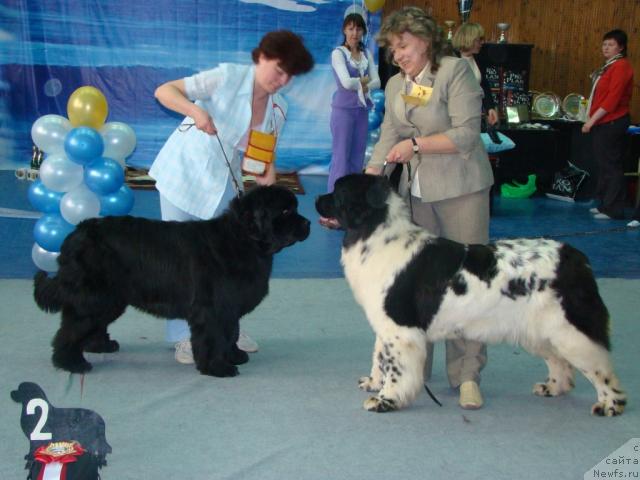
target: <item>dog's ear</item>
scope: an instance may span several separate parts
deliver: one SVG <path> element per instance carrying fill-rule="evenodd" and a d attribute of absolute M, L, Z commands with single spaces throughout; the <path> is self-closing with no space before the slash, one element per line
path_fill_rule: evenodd
<path fill-rule="evenodd" d="M 271 220 L 263 208 L 257 208 L 253 210 L 245 210 L 243 213 L 243 218 L 245 227 L 250 238 L 259 241 L 263 241 L 266 236 L 272 230 L 271 225 Z"/>
<path fill-rule="evenodd" d="M 388 181 L 383 177 L 379 177 L 368 189 L 366 193 L 366 200 L 369 205 L 376 209 L 382 208 L 386 205 L 388 194 L 389 196 L 390 187 Z"/>

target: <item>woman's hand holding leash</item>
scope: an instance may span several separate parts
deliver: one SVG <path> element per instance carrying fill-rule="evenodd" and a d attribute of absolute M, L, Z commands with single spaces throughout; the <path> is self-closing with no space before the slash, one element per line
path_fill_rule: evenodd
<path fill-rule="evenodd" d="M 217 135 L 217 129 L 210 115 L 205 110 L 201 108 L 196 106 L 193 112 L 192 117 L 194 121 L 195 127 L 207 134 L 212 135 Z"/>
<path fill-rule="evenodd" d="M 386 161 L 390 163 L 408 163 L 414 155 L 413 145 L 410 139 L 406 139 L 399 142 L 391 149 L 386 157 Z"/>

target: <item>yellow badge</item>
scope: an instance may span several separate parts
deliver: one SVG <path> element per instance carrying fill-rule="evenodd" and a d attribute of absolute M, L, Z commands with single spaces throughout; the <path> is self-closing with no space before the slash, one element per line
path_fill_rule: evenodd
<path fill-rule="evenodd" d="M 423 106 L 427 104 L 433 92 L 433 88 L 413 83 L 410 93 L 401 95 L 403 99 L 407 104 L 419 106 Z"/>

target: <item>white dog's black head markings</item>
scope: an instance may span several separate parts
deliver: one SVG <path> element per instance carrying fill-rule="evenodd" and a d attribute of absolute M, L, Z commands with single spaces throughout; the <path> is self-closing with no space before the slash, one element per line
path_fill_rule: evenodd
<path fill-rule="evenodd" d="M 347 279 L 356 299 L 364 308 L 377 337 L 374 361 L 370 376 L 360 379 L 360 388 L 381 393 L 365 401 L 365 408 L 376 411 L 386 411 L 405 406 L 421 391 L 425 341 L 461 337 L 487 342 L 508 342 L 520 344 L 531 352 L 544 358 L 549 368 L 549 381 L 534 386 L 534 393 L 541 395 L 557 395 L 569 391 L 573 385 L 573 367 L 579 369 L 593 383 L 598 393 L 598 402 L 592 406 L 592 413 L 603 415 L 618 415 L 624 410 L 626 396 L 619 386 L 609 359 L 608 312 L 600 296 L 587 257 L 571 246 L 547 239 L 527 239 L 505 240 L 488 245 L 466 245 L 434 236 L 411 221 L 408 205 L 391 189 L 385 178 L 367 175 L 349 175 L 336 181 L 334 193 L 319 196 L 315 206 L 322 216 L 337 219 L 345 230 L 342 252 L 342 261 Z"/>
<path fill-rule="evenodd" d="M 82 221 L 63 243 L 58 261 L 59 269 L 54 277 L 38 271 L 34 279 L 34 297 L 41 310 L 61 313 L 61 325 L 53 340 L 53 362 L 56 367 L 75 373 L 85 373 L 92 368 L 83 355 L 84 351 L 109 353 L 119 350 L 119 344 L 109 338 L 107 326 L 121 316 L 129 305 L 162 318 L 184 318 L 189 322 L 192 348 L 196 366 L 201 373 L 220 377 L 234 376 L 239 372 L 236 366 L 248 362 L 248 355 L 236 347 L 240 318 L 254 309 L 267 294 L 275 253 L 309 236 L 311 222 L 297 212 L 297 199 L 291 191 L 280 186 L 256 187 L 233 201 L 222 215 L 213 219 L 183 222 L 158 221 L 131 217 L 106 217 Z"/>
<path fill-rule="evenodd" d="M 333 193 L 326 194 L 318 197 L 316 201 L 316 209 L 322 216 L 336 219 L 347 232 L 345 239 L 345 245 L 355 243 L 358 239 L 367 238 L 377 226 L 385 221 L 388 207 L 387 200 L 391 188 L 385 177 L 369 175 L 359 175 L 355 174 L 342 177 L 336 182 Z"/>

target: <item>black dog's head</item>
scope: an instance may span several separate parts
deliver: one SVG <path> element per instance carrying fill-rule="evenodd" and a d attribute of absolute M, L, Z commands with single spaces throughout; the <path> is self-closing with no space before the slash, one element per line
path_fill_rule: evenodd
<path fill-rule="evenodd" d="M 321 216 L 338 220 L 342 229 L 349 231 L 361 231 L 361 236 L 370 234 L 377 226 L 386 220 L 388 207 L 387 201 L 392 190 L 387 178 L 383 176 L 378 176 L 363 174 L 352 174 L 341 178 L 335 183 L 334 192 L 319 196 L 316 200 L 316 209 Z"/>
<path fill-rule="evenodd" d="M 229 210 L 246 228 L 251 238 L 255 240 L 269 253 L 275 253 L 299 241 L 305 240 L 310 232 L 310 224 L 309 220 L 297 213 L 298 202 L 294 194 L 286 188 L 276 186 L 260 187 L 254 188 L 241 197 L 233 200 Z"/>

